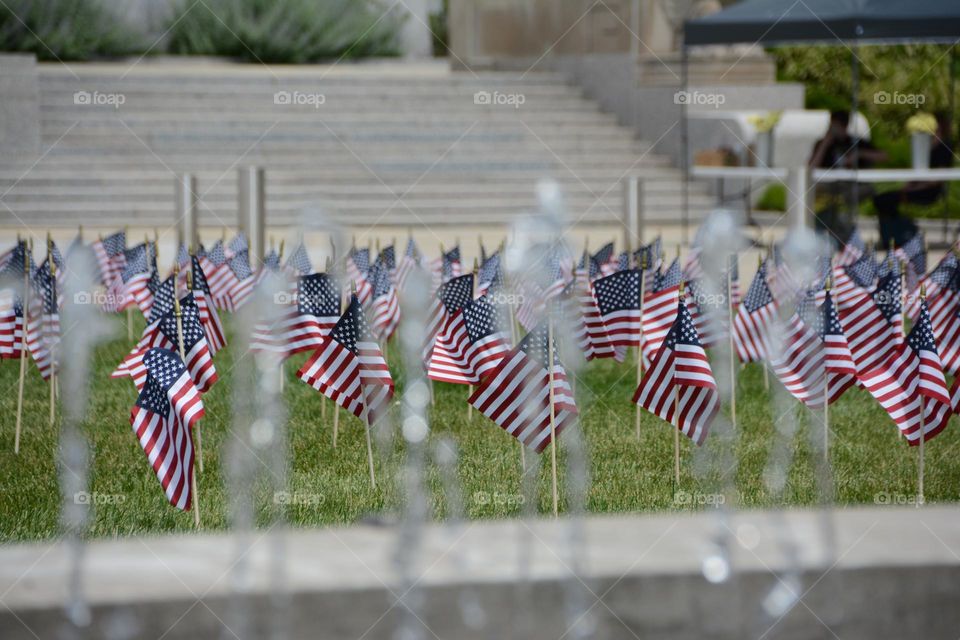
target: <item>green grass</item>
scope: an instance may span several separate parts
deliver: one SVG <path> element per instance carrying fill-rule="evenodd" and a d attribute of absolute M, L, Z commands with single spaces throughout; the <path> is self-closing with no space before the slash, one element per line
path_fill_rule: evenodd
<path fill-rule="evenodd" d="M 378 513 L 389 517 L 402 507 L 402 493 L 396 480 L 405 456 L 398 437 L 388 435 L 376 455 L 379 482 L 375 491 L 369 485 L 364 434 L 359 421 L 343 413 L 337 450 L 332 447 L 332 405 L 322 421 L 320 395 L 294 377 L 305 355 L 287 362 L 285 396 L 289 409 L 289 494 L 308 498 L 299 504 L 276 506 L 264 468 L 254 491 L 257 523 L 270 523 L 281 507 L 294 527 L 353 522 Z M 631 397 L 636 380 L 632 364 L 599 361 L 587 365 L 577 386 L 591 479 L 586 500 L 590 513 L 632 513 L 681 508 L 673 500 L 673 427 L 645 413 L 640 440 L 636 438 Z M 121 497 L 119 502 L 96 505 L 88 528 L 91 536 L 116 536 L 193 530 L 192 516 L 169 507 L 127 421 L 136 392 L 128 379 L 111 380 L 108 375 L 130 346 L 124 335 L 97 351 L 89 417 L 83 428 L 91 443 L 90 492 Z M 13 454 L 17 361 L 0 363 L 2 419 L 0 426 L 0 541 L 48 539 L 59 534 L 60 495 L 57 468 L 59 429 L 48 427 L 48 388 L 31 364 L 26 386 L 21 454 Z M 775 437 L 769 393 L 764 390 L 762 366 L 745 366 L 738 387 L 739 437 L 732 439 L 737 465 L 705 474 L 694 473 L 694 446 L 683 438 L 681 490 L 691 494 L 713 494 L 732 482 L 737 494 L 730 497 L 743 507 L 816 504 L 818 497 L 815 457 L 806 432 L 797 433 L 790 442 L 792 462 L 782 499 L 770 494 L 763 478 Z M 862 390 L 850 390 L 831 410 L 831 463 L 836 501 L 842 504 L 873 503 L 877 493 L 911 496 L 915 490 L 917 449 L 908 447 L 882 409 Z M 431 439 L 451 437 L 459 446 L 458 474 L 468 518 L 510 517 L 520 513 L 521 473 L 518 444 L 496 425 L 476 413 L 467 421 L 464 386 L 437 384 Z M 227 494 L 223 456 L 229 441 L 232 351 L 229 347 L 215 358 L 222 378 L 205 397 L 206 416 L 201 422 L 205 468 L 199 479 L 204 529 L 227 528 Z M 926 494 L 928 501 L 956 501 L 960 478 L 960 462 L 956 446 L 960 439 L 955 418 L 946 431 L 926 446 Z M 537 510 L 550 512 L 549 454 L 545 454 L 536 472 Z M 431 461 L 426 470 L 434 517 L 443 517 L 445 506 L 440 471 Z M 561 510 L 568 507 L 564 477 L 570 436 L 560 437 Z M 707 440 L 706 449 L 722 447 L 724 440 L 715 433 Z M 814 415 L 804 418 L 818 439 L 822 433 Z"/>

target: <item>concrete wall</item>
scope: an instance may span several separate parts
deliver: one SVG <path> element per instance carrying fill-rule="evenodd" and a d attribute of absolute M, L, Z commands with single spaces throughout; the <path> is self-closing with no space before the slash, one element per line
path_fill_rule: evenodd
<path fill-rule="evenodd" d="M 568 520 L 473 522 L 455 530 L 438 525 L 427 526 L 417 544 L 404 547 L 415 588 L 407 590 L 396 571 L 397 528 L 368 526 L 282 533 L 278 528 L 248 536 L 201 535 L 94 542 L 84 555 L 83 588 L 94 612 L 84 636 L 65 634 L 63 611 L 69 557 L 65 545 L 35 544 L 0 548 L 0 636 L 6 640 L 67 637 L 119 640 L 162 637 L 166 640 L 227 637 L 347 640 L 419 637 L 464 640 L 573 638 L 679 640 L 784 640 L 889 640 L 955 638 L 960 625 L 960 538 L 956 507 L 878 506 L 823 514 L 815 511 L 739 513 L 724 519 L 714 510 L 625 517 L 592 517 L 583 522 L 577 538 Z M 725 580 L 715 561 L 719 534 L 727 534 L 731 574 Z M 413 625 L 414 636 L 394 635 L 405 616 Z M 274 637 L 268 631 L 280 629 L 287 635 Z"/>
<path fill-rule="evenodd" d="M 39 97 L 35 56 L 25 54 L 0 54 L 0 149 L 6 161 L 14 160 L 27 164 L 34 162 L 39 156 L 41 143 L 40 126 Z"/>

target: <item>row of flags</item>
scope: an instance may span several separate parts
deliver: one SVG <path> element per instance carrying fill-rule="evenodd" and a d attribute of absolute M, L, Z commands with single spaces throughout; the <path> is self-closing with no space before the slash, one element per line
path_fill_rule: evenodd
<path fill-rule="evenodd" d="M 563 244 L 538 246 L 541 267 L 507 285 L 502 245 L 465 271 L 458 246 L 428 260 L 410 237 L 404 251 L 353 247 L 341 260 L 316 274 L 302 242 L 285 260 L 273 249 L 255 269 L 245 236 L 218 240 L 210 249 L 179 247 L 172 271 L 160 277 L 156 243 L 148 240 L 129 248 L 122 230 L 89 245 L 100 267 L 106 311 L 141 310 L 147 322 L 145 332 L 111 375 L 131 378 L 140 394 L 130 422 L 171 504 L 186 510 L 192 505 L 193 431 L 203 411 L 202 397 L 218 381 L 214 355 L 227 344 L 219 312 L 242 309 L 258 286 L 275 283 L 272 303 L 250 338 L 250 349 L 285 359 L 297 353 L 311 354 L 297 374 L 301 380 L 372 426 L 388 411 L 395 389 L 382 349 L 402 321 L 399 296 L 419 269 L 432 291 L 422 351 L 424 369 L 431 380 L 471 386 L 467 402 L 536 453 L 574 420 L 578 410 L 563 362 L 568 357 L 624 359 L 628 347 L 638 348 L 644 369 L 633 402 L 669 422 L 698 445 L 704 442 L 721 403 L 706 350 L 728 340 L 741 362 L 766 362 L 795 399 L 814 409 L 836 401 L 849 387 L 862 386 L 877 398 L 912 445 L 941 431 L 957 405 L 958 388 L 947 389 L 944 372 L 955 375 L 960 367 L 960 263 L 952 251 L 928 274 L 922 239 L 916 238 L 879 260 L 856 234 L 837 255 L 821 259 L 814 282 L 799 282 L 777 247 L 761 262 L 742 300 L 735 254 L 718 280 L 727 284 L 722 304 L 709 300 L 697 245 L 683 261 L 665 258 L 660 238 L 631 252 L 615 253 L 612 243 L 575 260 Z M 19 357 L 24 344 L 46 378 L 55 369 L 59 324 L 58 275 L 82 242 L 75 242 L 63 256 L 51 241 L 44 262 L 36 266 L 26 241 L 0 256 L 0 357 Z M 905 317 L 913 324 L 904 337 Z"/>

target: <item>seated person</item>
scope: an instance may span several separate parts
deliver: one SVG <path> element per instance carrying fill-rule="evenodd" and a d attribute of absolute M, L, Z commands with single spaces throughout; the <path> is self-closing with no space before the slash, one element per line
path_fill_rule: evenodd
<path fill-rule="evenodd" d="M 946 184 L 942 182 L 928 181 L 915 181 L 907 183 L 897 190 L 887 192 L 874 196 L 873 202 L 878 214 L 881 239 L 884 246 L 888 246 L 892 239 L 896 246 L 900 246 L 912 238 L 918 231 L 916 223 L 908 217 L 900 214 L 900 205 L 904 203 L 930 205 L 946 195 Z M 949 117 L 946 113 L 941 112 L 936 114 L 938 125 L 938 129 L 934 143 L 931 148 L 929 164 L 931 168 L 948 168 L 952 166 L 953 152 L 949 142 L 951 138 L 951 125 Z"/>
<path fill-rule="evenodd" d="M 848 132 L 851 114 L 847 111 L 832 111 L 827 132 L 815 145 L 808 163 L 808 168 L 835 169 L 868 168 L 888 158 L 886 152 L 879 150 L 867 141 L 851 136 Z M 817 199 L 818 203 L 815 227 L 819 230 L 829 232 L 838 245 L 846 241 L 855 226 L 852 215 L 854 196 L 859 200 L 867 194 L 861 192 L 858 184 L 851 182 L 826 182 L 817 186 Z"/>

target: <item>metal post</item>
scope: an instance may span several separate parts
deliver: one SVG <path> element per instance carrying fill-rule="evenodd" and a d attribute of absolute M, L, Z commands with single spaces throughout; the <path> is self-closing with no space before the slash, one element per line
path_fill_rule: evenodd
<path fill-rule="evenodd" d="M 810 170 L 804 166 L 788 170 L 786 184 L 788 199 L 787 210 L 791 228 L 799 229 L 807 226 L 810 209 Z"/>
<path fill-rule="evenodd" d="M 238 226 L 246 234 L 249 244 L 249 258 L 251 267 L 255 270 L 261 266 L 264 253 L 265 219 L 265 173 L 262 167 L 241 167 L 238 171 Z"/>
<path fill-rule="evenodd" d="M 189 248 L 198 246 L 197 226 L 198 202 L 196 177 L 190 174 L 176 175 L 175 182 L 176 213 L 178 236 L 178 243 Z"/>
<path fill-rule="evenodd" d="M 948 145 L 951 150 L 955 148 L 954 143 L 955 120 L 956 106 L 956 67 L 957 57 L 955 43 L 950 46 L 949 68 L 948 66 L 949 77 L 948 81 L 949 91 L 948 99 L 949 119 L 949 131 L 947 137 L 943 142 Z M 942 226 L 943 244 L 949 246 L 950 243 L 948 238 L 949 232 L 949 218 L 950 208 L 949 199 L 951 186 L 951 182 L 947 181 L 944 186 Z"/>
<path fill-rule="evenodd" d="M 643 186 L 641 178 L 635 175 L 625 177 L 623 184 L 624 190 L 623 206 L 624 250 L 629 250 L 637 248 L 643 243 L 644 233 L 642 197 L 643 199 Z"/>
<path fill-rule="evenodd" d="M 681 217 L 682 235 L 681 241 L 685 246 L 688 242 L 689 218 L 689 185 L 690 173 L 689 169 L 690 157 L 688 123 L 688 101 L 683 101 L 681 105 L 681 163 L 682 173 L 682 206 Z M 689 60 L 689 49 L 684 42 L 682 49 L 681 77 L 682 89 L 684 93 L 688 92 L 689 86 L 688 70 Z"/>

